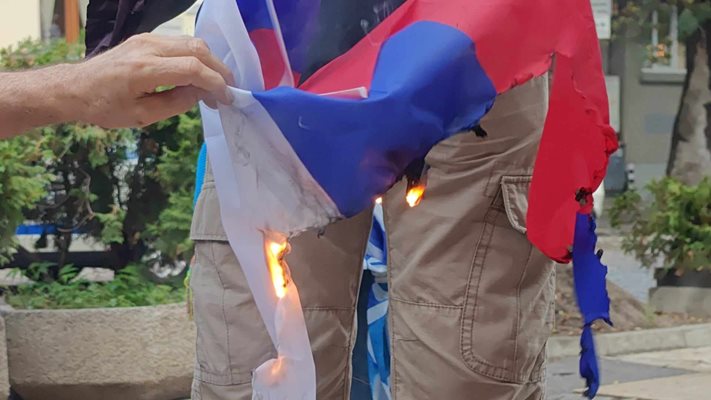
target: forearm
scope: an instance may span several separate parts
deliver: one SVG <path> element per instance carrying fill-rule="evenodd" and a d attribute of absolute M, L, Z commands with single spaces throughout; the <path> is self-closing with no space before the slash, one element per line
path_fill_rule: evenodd
<path fill-rule="evenodd" d="M 76 95 L 81 77 L 78 71 L 79 65 L 62 64 L 46 68 L 22 72 L 0 73 L 0 139 L 7 138 L 20 134 L 32 128 L 49 124 L 75 120 L 78 116 L 77 110 L 82 108 L 80 96 Z"/>
<path fill-rule="evenodd" d="M 199 39 L 141 34 L 129 39 L 114 49 L 78 64 L 65 64 L 26 72 L 0 73 L 0 139 L 15 136 L 36 127 L 56 123 L 78 121 L 106 128 L 120 128 L 145 126 L 184 112 L 192 108 L 199 99 L 216 107 L 216 103 L 231 104 L 233 100 L 227 84 L 235 85 L 232 72 L 211 53 L 205 42 Z M 164 86 L 175 88 L 157 93 L 156 88 Z"/>

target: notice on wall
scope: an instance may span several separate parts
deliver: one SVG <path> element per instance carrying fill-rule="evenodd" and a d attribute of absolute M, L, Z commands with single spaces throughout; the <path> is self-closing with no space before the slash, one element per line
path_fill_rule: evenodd
<path fill-rule="evenodd" d="M 620 76 L 613 76 L 607 75 L 605 79 L 609 103 L 610 119 L 610 125 L 616 132 L 620 133 L 620 116 L 621 112 L 620 99 Z"/>
<path fill-rule="evenodd" d="M 591 0 L 591 2 L 598 38 L 602 40 L 609 40 L 611 37 L 611 28 L 612 6 L 612 0 Z"/>

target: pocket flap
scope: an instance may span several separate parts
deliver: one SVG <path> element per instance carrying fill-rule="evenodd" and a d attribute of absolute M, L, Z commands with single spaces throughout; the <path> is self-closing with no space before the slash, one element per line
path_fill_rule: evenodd
<path fill-rule="evenodd" d="M 526 215 L 528 207 L 528 194 L 532 176 L 528 175 L 522 176 L 503 176 L 501 182 L 502 194 L 505 210 L 509 221 L 513 228 L 523 234 L 526 234 Z"/>

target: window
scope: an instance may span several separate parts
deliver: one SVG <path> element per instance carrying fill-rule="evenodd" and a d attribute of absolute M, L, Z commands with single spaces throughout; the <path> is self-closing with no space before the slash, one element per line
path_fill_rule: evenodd
<path fill-rule="evenodd" d="M 86 8 L 88 5 L 88 0 L 40 0 L 40 17 L 42 29 L 42 38 L 47 39 L 60 38 L 70 36 L 74 39 L 78 36 L 79 30 L 83 25 L 86 13 Z M 67 15 L 67 9 L 71 14 Z M 67 26 L 68 22 L 71 26 Z"/>
<path fill-rule="evenodd" d="M 686 73 L 685 45 L 679 42 L 678 30 L 679 18 L 678 6 L 674 5 L 665 10 L 654 10 L 651 16 L 651 34 L 650 41 L 646 48 L 646 59 L 642 69 L 642 81 L 667 82 L 682 82 Z"/>
<path fill-rule="evenodd" d="M 61 14 L 57 12 L 57 5 L 55 0 L 40 0 L 40 16 L 42 32 L 41 32 L 43 40 L 62 36 L 62 31 L 61 24 L 63 19 Z"/>

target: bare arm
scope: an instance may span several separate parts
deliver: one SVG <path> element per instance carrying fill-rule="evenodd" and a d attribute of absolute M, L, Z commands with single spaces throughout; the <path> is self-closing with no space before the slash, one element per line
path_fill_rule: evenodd
<path fill-rule="evenodd" d="M 70 83 L 75 68 L 67 65 L 61 65 L 38 70 L 19 73 L 0 73 L 0 138 L 6 138 L 25 131 L 33 127 L 76 119 L 69 116 L 75 111 L 66 106 L 77 100 L 71 100 L 77 96 L 72 93 Z"/>
<path fill-rule="evenodd" d="M 204 42 L 199 39 L 184 37 L 171 37 L 143 34 L 130 39 L 116 48 L 94 58 L 77 64 L 65 64 L 24 72 L 0 73 L 0 138 L 7 138 L 24 132 L 31 128 L 59 122 L 78 121 L 90 123 L 109 128 L 143 126 L 189 110 L 198 100 L 204 100 L 214 105 L 216 101 L 227 103 L 232 102 L 226 85 L 234 85 L 230 71 L 210 53 Z M 160 86 L 174 86 L 172 90 L 156 93 L 155 89 Z"/>

